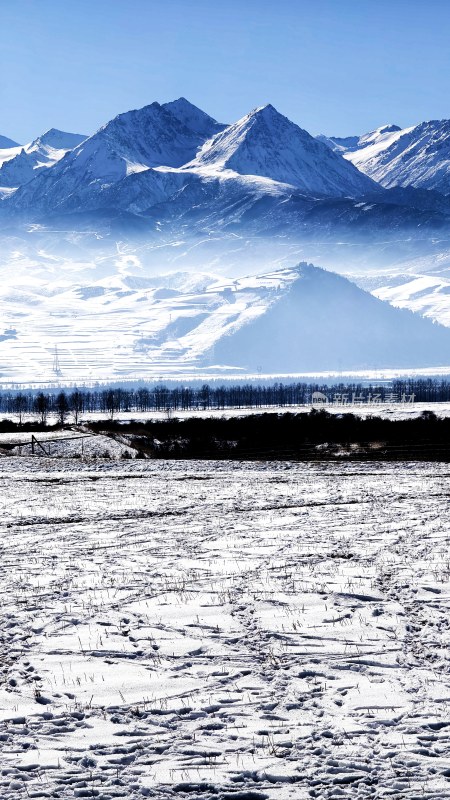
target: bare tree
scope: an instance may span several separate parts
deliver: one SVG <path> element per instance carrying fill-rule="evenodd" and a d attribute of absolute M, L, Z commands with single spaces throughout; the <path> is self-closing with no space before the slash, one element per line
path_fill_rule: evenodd
<path fill-rule="evenodd" d="M 78 425 L 79 417 L 80 413 L 84 412 L 84 407 L 85 395 L 77 389 L 72 392 L 69 398 L 69 403 L 72 414 L 74 419 L 75 425 Z"/>
<path fill-rule="evenodd" d="M 19 417 L 19 425 L 22 425 L 23 415 L 27 410 L 28 406 L 28 401 L 26 396 L 19 392 L 14 398 L 13 403 L 13 407 L 14 411 Z"/>
<path fill-rule="evenodd" d="M 36 396 L 34 400 L 34 410 L 39 416 L 41 424 L 44 425 L 46 424 L 47 416 L 49 408 L 49 397 L 42 392 L 39 392 Z"/>
<path fill-rule="evenodd" d="M 63 391 L 57 395 L 55 402 L 55 408 L 57 412 L 59 424 L 63 426 L 70 410 L 70 408 L 66 393 Z"/>

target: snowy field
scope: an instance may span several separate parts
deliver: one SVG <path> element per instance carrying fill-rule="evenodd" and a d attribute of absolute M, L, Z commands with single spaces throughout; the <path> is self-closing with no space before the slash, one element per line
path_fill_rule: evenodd
<path fill-rule="evenodd" d="M 326 464 L 116 461 L 77 462 L 59 459 L 7 457 L 0 459 L 1 571 L 0 797 L 4 800 L 35 797 L 186 798 L 193 800 L 301 800 L 305 798 L 450 798 L 450 589 L 449 524 L 450 468 L 442 464 Z"/>

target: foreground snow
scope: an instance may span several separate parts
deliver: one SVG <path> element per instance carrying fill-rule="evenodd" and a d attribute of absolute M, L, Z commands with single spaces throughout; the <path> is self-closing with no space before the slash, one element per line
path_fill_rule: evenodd
<path fill-rule="evenodd" d="M 0 707 L 2 750 L 0 797 L 185 797 L 248 800 L 318 797 L 450 797 L 448 715 L 450 698 L 448 609 L 450 596 L 447 523 L 449 480 L 448 465 L 323 465 L 136 462 L 73 462 L 60 460 L 4 458 L 0 460 L 2 540 L 1 579 L 3 626 Z"/>

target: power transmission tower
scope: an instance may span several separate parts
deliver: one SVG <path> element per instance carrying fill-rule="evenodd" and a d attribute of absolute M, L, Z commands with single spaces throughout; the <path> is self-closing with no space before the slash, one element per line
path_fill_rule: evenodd
<path fill-rule="evenodd" d="M 54 351 L 53 364 L 52 371 L 55 376 L 59 378 L 62 374 L 62 371 L 60 365 L 57 345 L 55 345 Z"/>

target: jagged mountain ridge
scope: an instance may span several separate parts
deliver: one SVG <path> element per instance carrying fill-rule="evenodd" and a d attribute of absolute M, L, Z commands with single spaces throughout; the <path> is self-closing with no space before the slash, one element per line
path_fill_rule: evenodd
<path fill-rule="evenodd" d="M 374 184 L 361 178 L 360 171 L 347 169 L 342 160 L 331 154 L 327 148 L 316 140 L 307 132 L 279 113 L 272 105 L 268 104 L 253 111 L 211 139 L 202 147 L 195 160 L 186 166 L 187 169 L 206 167 L 215 171 L 231 170 L 241 175 L 253 175 L 292 185 L 310 195 L 339 197 L 346 196 L 355 197 L 374 190 Z"/>
<path fill-rule="evenodd" d="M 343 140 L 336 137 L 317 137 L 340 153 L 360 170 L 384 187 L 389 188 L 399 186 L 433 190 L 445 195 L 450 194 L 450 120 L 433 120 L 402 129 L 395 125 L 387 125 L 360 137 L 349 137 Z"/>
<path fill-rule="evenodd" d="M 328 137 L 321 134 L 316 137 L 317 140 L 321 141 L 335 151 L 342 154 L 346 153 L 355 152 L 370 146 L 377 145 L 384 149 L 396 138 L 391 135 L 401 132 L 401 128 L 394 124 L 385 124 L 374 130 L 360 136 L 338 137 L 334 136 Z"/>
<path fill-rule="evenodd" d="M 65 132 L 52 128 L 30 143 L 22 147 L 12 146 L 9 153 L 3 153 L 3 160 L 0 167 L 0 187 L 14 188 L 27 183 L 34 178 L 41 169 L 52 167 L 71 150 L 85 140 L 86 136 Z"/>
<path fill-rule="evenodd" d="M 127 177 L 154 167 L 179 168 L 193 157 L 207 136 L 211 136 L 221 128 L 220 124 L 182 99 L 166 106 L 155 102 L 141 109 L 120 114 L 76 147 L 49 172 L 37 177 L 32 185 L 20 188 L 12 200 L 15 209 L 44 212 L 57 209 L 67 211 L 104 208 L 106 203 L 104 192 Z M 183 119 L 183 115 L 188 119 L 193 129 Z"/>

